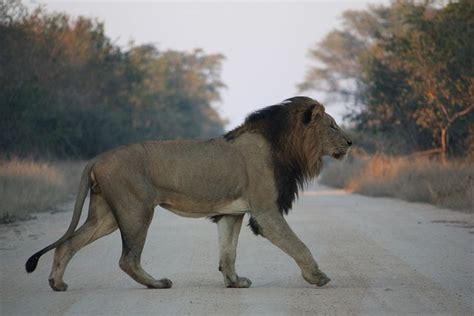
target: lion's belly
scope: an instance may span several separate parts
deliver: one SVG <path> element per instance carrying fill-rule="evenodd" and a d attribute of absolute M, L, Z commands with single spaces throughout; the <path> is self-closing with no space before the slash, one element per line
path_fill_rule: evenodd
<path fill-rule="evenodd" d="M 241 214 L 250 211 L 250 207 L 249 202 L 243 199 L 237 199 L 216 209 L 218 215 L 219 214 L 223 215 L 230 214 Z"/>
<path fill-rule="evenodd" d="M 178 215 L 185 217 L 197 218 L 218 215 L 242 214 L 250 211 L 250 204 L 245 200 L 240 198 L 229 202 L 214 202 L 191 201 L 186 199 L 176 200 L 168 200 L 159 204 L 162 207 Z"/>

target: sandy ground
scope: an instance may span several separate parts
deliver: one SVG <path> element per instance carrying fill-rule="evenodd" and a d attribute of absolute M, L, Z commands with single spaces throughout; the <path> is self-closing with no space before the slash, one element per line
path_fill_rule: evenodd
<path fill-rule="evenodd" d="M 142 263 L 146 270 L 157 278 L 168 277 L 174 282 L 173 289 L 149 290 L 136 283 L 118 268 L 121 247 L 118 231 L 81 250 L 72 260 L 64 278 L 69 285 L 68 292 L 52 292 L 47 281 L 53 253 L 44 256 L 33 274 L 24 272 L 24 261 L 35 251 L 58 238 L 68 228 L 71 212 L 39 214 L 36 220 L 0 226 L 1 315 L 159 315 L 261 315 L 327 314 L 331 315 L 434 314 L 473 315 L 474 247 L 474 215 L 459 213 L 430 206 L 383 198 L 370 198 L 321 187 L 317 188 L 301 197 L 288 219 L 297 234 L 304 240 L 318 260 L 322 269 L 332 278 L 332 282 L 320 289 L 306 283 L 292 260 L 263 238 L 253 236 L 247 227 L 243 227 L 238 250 L 237 269 L 239 274 L 250 278 L 254 282 L 251 289 L 226 289 L 218 271 L 217 234 L 215 225 L 203 219 L 185 219 L 158 208 L 149 232 Z"/>

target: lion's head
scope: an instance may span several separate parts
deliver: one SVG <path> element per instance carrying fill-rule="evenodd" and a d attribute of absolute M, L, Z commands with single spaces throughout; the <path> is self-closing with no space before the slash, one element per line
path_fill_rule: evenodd
<path fill-rule="evenodd" d="M 226 134 L 225 137 L 229 142 L 246 132 L 261 134 L 270 145 L 272 150 L 273 166 L 279 194 L 278 203 L 282 212 L 287 213 L 298 194 L 298 187 L 302 187 L 306 181 L 318 175 L 322 164 L 322 156 L 327 155 L 337 159 L 344 157 L 352 144 L 350 138 L 344 133 L 331 116 L 326 113 L 323 105 L 308 97 L 293 97 L 278 104 L 267 107 L 250 114 L 242 125 Z"/>
<path fill-rule="evenodd" d="M 303 136 L 306 142 L 312 143 L 316 141 L 319 146 L 319 152 L 323 155 L 330 156 L 336 159 L 342 159 L 347 153 L 352 143 L 352 141 L 346 133 L 342 130 L 331 116 L 325 112 L 324 106 L 313 100 L 308 98 L 304 98 L 304 102 L 311 105 L 306 107 L 304 114 L 303 123 L 305 125 Z M 287 100 L 290 101 L 297 98 L 296 103 L 304 97 L 297 97 Z"/>

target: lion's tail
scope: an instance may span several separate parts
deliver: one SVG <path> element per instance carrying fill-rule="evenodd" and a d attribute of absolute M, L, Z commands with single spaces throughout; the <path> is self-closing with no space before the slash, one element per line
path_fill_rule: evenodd
<path fill-rule="evenodd" d="M 94 162 L 95 161 L 90 161 L 86 166 L 83 171 L 78 192 L 75 203 L 74 207 L 73 216 L 69 227 L 64 235 L 60 239 L 44 248 L 33 255 L 28 259 L 25 265 L 26 271 L 29 273 L 33 272 L 36 268 L 39 258 L 45 253 L 55 248 L 69 238 L 75 230 L 79 222 L 84 202 L 91 184 L 91 180 L 90 175 Z"/>

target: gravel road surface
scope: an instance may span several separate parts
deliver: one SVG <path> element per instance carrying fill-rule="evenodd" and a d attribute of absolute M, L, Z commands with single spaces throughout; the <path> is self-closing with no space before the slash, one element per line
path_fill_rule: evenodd
<path fill-rule="evenodd" d="M 256 237 L 244 226 L 238 243 L 237 272 L 254 282 L 250 289 L 225 289 L 218 269 L 217 231 L 215 225 L 204 219 L 186 219 L 158 208 L 149 231 L 142 262 L 144 269 L 157 278 L 168 277 L 173 281 L 173 289 L 152 290 L 142 287 L 119 269 L 118 262 L 121 250 L 120 234 L 116 232 L 82 249 L 72 260 L 65 274 L 65 280 L 69 287 L 67 292 L 52 292 L 47 280 L 52 260 L 52 252 L 43 256 L 35 273 L 27 274 L 24 269 L 24 263 L 31 254 L 60 237 L 69 225 L 72 212 L 42 213 L 35 220 L 0 226 L 1 315 L 264 315 L 299 315 L 303 314 L 340 315 L 365 315 L 446 314 L 473 315 L 474 251 L 474 215 L 455 212 L 424 204 L 410 203 L 393 199 L 364 197 L 320 186 L 316 186 L 301 197 L 288 217 L 290 225 L 311 250 L 323 270 L 333 280 L 321 289 L 305 283 L 294 261 L 261 237 Z"/>

